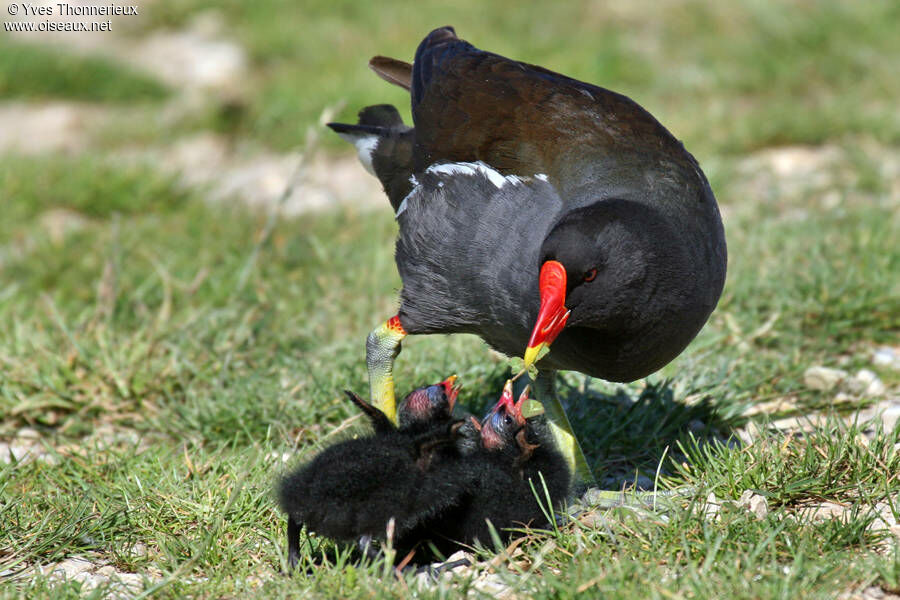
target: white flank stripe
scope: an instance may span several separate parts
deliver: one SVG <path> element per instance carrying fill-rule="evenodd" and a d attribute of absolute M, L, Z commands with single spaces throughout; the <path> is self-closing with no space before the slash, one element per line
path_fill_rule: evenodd
<path fill-rule="evenodd" d="M 481 161 L 476 162 L 445 163 L 429 166 L 426 172 L 430 173 L 454 175 L 473 175 L 480 174 L 486 176 L 496 188 L 502 188 L 507 181 L 507 178 Z"/>
<path fill-rule="evenodd" d="M 481 161 L 473 162 L 444 163 L 429 166 L 424 173 L 451 176 L 461 175 L 468 176 L 482 176 L 487 178 L 496 188 L 501 189 L 507 184 L 516 185 L 523 183 L 522 177 L 515 175 L 505 176 Z M 408 208 L 408 201 L 419 189 L 421 185 L 415 175 L 411 175 L 409 180 L 413 187 L 409 194 L 402 200 L 396 212 L 395 219 Z M 548 182 L 547 174 L 536 174 L 533 178 Z M 439 188 L 444 187 L 444 182 L 440 180 L 437 184 Z"/>
<path fill-rule="evenodd" d="M 401 202 L 395 214 L 395 219 L 399 217 L 407 208 L 408 200 L 412 194 L 416 191 L 415 187 Z"/>

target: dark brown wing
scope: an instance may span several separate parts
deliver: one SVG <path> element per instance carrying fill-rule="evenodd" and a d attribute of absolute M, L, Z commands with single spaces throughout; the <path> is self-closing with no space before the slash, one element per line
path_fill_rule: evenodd
<path fill-rule="evenodd" d="M 452 28 L 443 28 L 430 33 L 420 45 L 415 57 L 411 90 L 416 141 L 414 170 L 418 172 L 432 163 L 480 160 L 505 174 L 531 175 L 545 172 L 556 185 L 578 186 L 597 178 L 596 165 L 613 167 L 622 181 L 622 167 L 644 170 L 664 160 L 671 166 L 672 157 L 684 157 L 683 167 L 692 170 L 689 157 L 679 142 L 647 111 L 625 96 L 542 68 L 483 51 L 456 37 Z"/>

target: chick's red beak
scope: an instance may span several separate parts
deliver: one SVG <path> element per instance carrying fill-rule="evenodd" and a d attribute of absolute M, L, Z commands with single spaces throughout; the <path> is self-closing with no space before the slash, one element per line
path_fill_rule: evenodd
<path fill-rule="evenodd" d="M 539 277 L 540 305 L 539 313 L 524 355 L 525 366 L 529 367 L 536 361 L 542 348 L 547 347 L 552 343 L 564 328 L 570 312 L 565 306 L 567 279 L 566 271 L 562 264 L 555 260 L 545 261 L 541 268 Z"/>
<path fill-rule="evenodd" d="M 518 400 L 514 405 L 513 403 L 511 412 L 519 425 L 524 425 L 526 421 L 523 411 L 525 404 L 529 399 L 530 389 L 530 384 L 524 388 Z"/>
<path fill-rule="evenodd" d="M 480 428 L 482 438 L 482 442 L 485 448 L 490 449 L 500 448 L 505 442 L 499 431 L 495 419 L 502 419 L 504 414 L 514 412 L 515 406 L 513 395 L 513 385 L 511 380 L 507 380 L 505 384 L 500 398 L 488 414 L 485 416 Z"/>
<path fill-rule="evenodd" d="M 456 384 L 458 377 L 457 375 L 452 375 L 438 384 L 443 388 L 448 400 L 450 412 L 452 412 L 459 392 L 459 388 Z"/>
<path fill-rule="evenodd" d="M 510 412 L 514 409 L 513 390 L 513 384 L 511 380 L 507 380 L 505 384 L 500 398 L 496 404 L 492 412 L 496 413 L 502 409 Z"/>
<path fill-rule="evenodd" d="M 525 419 L 522 414 L 522 409 L 524 402 L 528 399 L 530 391 L 530 386 L 526 386 L 520 395 L 518 401 L 514 400 L 512 380 L 507 380 L 505 384 L 500 398 L 492 410 L 490 415 L 502 412 L 510 415 L 515 418 L 518 424 L 524 424 Z"/>

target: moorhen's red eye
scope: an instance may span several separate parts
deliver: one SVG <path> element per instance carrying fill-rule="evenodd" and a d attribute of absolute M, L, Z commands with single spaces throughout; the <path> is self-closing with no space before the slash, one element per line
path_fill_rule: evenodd
<path fill-rule="evenodd" d="M 584 277 L 584 281 L 587 282 L 593 281 L 596 278 L 597 274 L 597 270 L 598 269 L 594 268 L 585 273 Z"/>

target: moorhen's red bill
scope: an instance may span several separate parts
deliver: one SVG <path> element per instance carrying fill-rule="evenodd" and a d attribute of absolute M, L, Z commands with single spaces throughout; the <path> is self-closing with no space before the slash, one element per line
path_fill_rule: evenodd
<path fill-rule="evenodd" d="M 382 78 L 410 90 L 414 128 L 404 125 L 394 106 L 380 105 L 363 109 L 358 125 L 330 124 L 333 129 L 356 146 L 363 164 L 381 180 L 400 225 L 395 257 L 403 283 L 399 313 L 371 333 L 366 346 L 373 403 L 390 416 L 395 414 L 392 365 L 406 334 L 475 333 L 498 351 L 536 361 L 540 372 L 534 393 L 545 403 L 555 437 L 580 478 L 589 479 L 589 471 L 553 390 L 555 370 L 567 369 L 614 381 L 631 381 L 655 372 L 676 357 L 699 332 L 720 298 L 726 271 L 726 243 L 716 200 L 696 160 L 650 113 L 623 95 L 554 72 L 477 49 L 446 27 L 431 32 L 418 47 L 413 64 L 378 56 L 369 64 Z M 541 349 L 552 345 L 552 350 L 541 358 Z"/>

